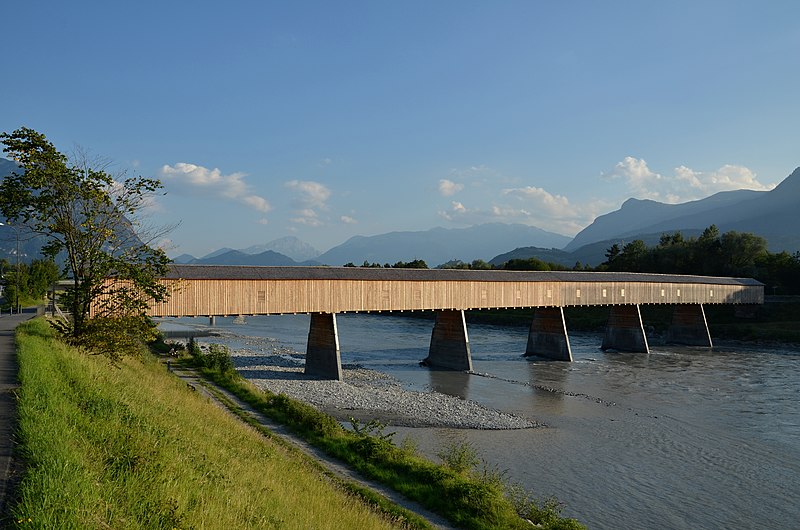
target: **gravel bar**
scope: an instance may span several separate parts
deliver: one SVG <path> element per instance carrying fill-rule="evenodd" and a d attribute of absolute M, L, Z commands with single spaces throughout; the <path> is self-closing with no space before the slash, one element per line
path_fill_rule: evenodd
<path fill-rule="evenodd" d="M 246 348 L 231 350 L 231 356 L 237 371 L 260 388 L 306 402 L 344 422 L 352 418 L 365 422 L 376 419 L 388 425 L 411 427 L 440 427 L 466 429 L 500 430 L 536 428 L 543 425 L 529 419 L 491 409 L 472 401 L 434 391 L 421 392 L 405 389 L 397 379 L 385 373 L 367 369 L 357 365 L 343 365 L 343 381 L 320 380 L 303 374 L 305 355 L 281 346 L 277 340 L 248 336 L 245 341 Z M 224 335 L 219 342 L 225 344 Z"/>

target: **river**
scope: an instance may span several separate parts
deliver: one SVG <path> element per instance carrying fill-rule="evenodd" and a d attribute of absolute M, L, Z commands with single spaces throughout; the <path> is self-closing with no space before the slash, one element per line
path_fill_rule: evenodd
<path fill-rule="evenodd" d="M 396 438 L 413 437 L 421 451 L 432 458 L 444 447 L 455 442 L 470 442 L 487 468 L 498 471 L 540 497 L 553 496 L 565 504 L 564 515 L 575 517 L 593 529 L 800 528 L 800 351 L 788 348 L 755 346 L 741 343 L 719 343 L 712 349 L 663 346 L 651 338 L 651 354 L 602 353 L 600 334 L 570 333 L 574 363 L 555 362 L 523 357 L 528 329 L 467 323 L 475 374 L 429 370 L 417 362 L 427 356 L 432 320 L 361 314 L 337 316 L 342 361 L 391 374 L 412 390 L 436 390 L 547 424 L 543 428 L 503 431 L 395 427 Z M 244 324 L 217 317 L 216 327 L 227 332 L 225 340 L 232 348 L 248 347 L 248 337 L 273 338 L 285 347 L 304 352 L 309 322 L 308 315 L 248 317 Z M 168 319 L 162 326 L 205 328 L 206 319 Z"/>

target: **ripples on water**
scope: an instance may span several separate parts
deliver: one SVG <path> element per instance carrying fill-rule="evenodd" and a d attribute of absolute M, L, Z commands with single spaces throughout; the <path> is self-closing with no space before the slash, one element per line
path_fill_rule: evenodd
<path fill-rule="evenodd" d="M 463 431 L 443 429 L 397 429 L 399 436 L 414 436 L 423 452 L 434 456 L 443 444 L 464 440 L 471 442 L 489 467 L 507 471 L 507 476 L 541 496 L 554 495 L 567 504 L 566 515 L 576 517 L 593 528 L 797 528 L 800 522 L 800 351 L 739 344 L 719 344 L 712 350 L 652 345 L 650 355 L 601 352 L 599 334 L 570 334 L 574 363 L 552 362 L 523 357 L 528 329 L 469 324 L 469 333 L 475 374 L 428 370 L 417 363 L 426 356 L 433 321 L 386 316 L 338 315 L 342 361 L 390 373 L 412 389 L 431 389 L 479 402 L 484 405 L 546 423 L 549 428 L 517 431 Z M 271 337 L 290 348 L 303 352 L 309 327 L 307 316 L 249 317 L 245 325 L 234 325 L 231 319 L 217 318 L 218 328 L 239 336 Z M 234 347 L 246 346 L 248 340 L 224 339 Z M 202 320 L 180 319 L 172 322 L 200 326 Z"/>

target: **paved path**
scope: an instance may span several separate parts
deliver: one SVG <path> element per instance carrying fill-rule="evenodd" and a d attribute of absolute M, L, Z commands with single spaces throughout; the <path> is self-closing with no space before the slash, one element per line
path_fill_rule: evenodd
<path fill-rule="evenodd" d="M 0 522 L 6 513 L 9 490 L 9 486 L 14 483 L 15 478 L 14 455 L 14 433 L 16 426 L 17 409 L 15 391 L 18 387 L 18 368 L 14 335 L 15 328 L 21 323 L 35 316 L 35 311 L 12 315 L 4 314 L 0 317 Z"/>

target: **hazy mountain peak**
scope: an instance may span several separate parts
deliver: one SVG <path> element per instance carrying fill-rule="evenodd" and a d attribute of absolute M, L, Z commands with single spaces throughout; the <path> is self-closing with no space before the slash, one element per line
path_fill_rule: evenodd
<path fill-rule="evenodd" d="M 477 259 L 487 260 L 494 256 L 511 248 L 526 246 L 538 246 L 548 248 L 561 248 L 569 241 L 568 237 L 521 224 L 488 223 L 465 228 L 446 228 L 438 227 L 422 231 L 400 231 L 371 236 L 355 236 L 317 257 L 319 262 L 331 265 L 342 265 L 348 262 L 359 264 L 364 262 L 393 263 L 415 259 L 422 259 L 431 267 L 456 259 L 467 262 Z"/>
<path fill-rule="evenodd" d="M 240 250 L 246 254 L 260 254 L 269 250 L 282 254 L 291 258 L 296 261 L 300 262 L 313 259 L 320 255 L 320 252 L 312 246 L 302 241 L 294 236 L 285 236 L 260 245 L 254 245 Z"/>
<path fill-rule="evenodd" d="M 800 249 L 800 236 L 795 231 L 800 222 L 800 209 L 796 208 L 800 200 L 800 168 L 798 168 L 771 191 L 739 190 L 720 192 L 702 199 L 678 204 L 668 204 L 650 200 L 628 199 L 619 210 L 597 217 L 594 222 L 583 230 L 564 248 L 569 252 L 597 242 L 619 239 L 632 239 L 644 234 L 650 235 L 668 232 L 704 229 L 713 223 L 723 232 L 731 230 L 753 233 L 766 238 L 772 251 Z"/>

